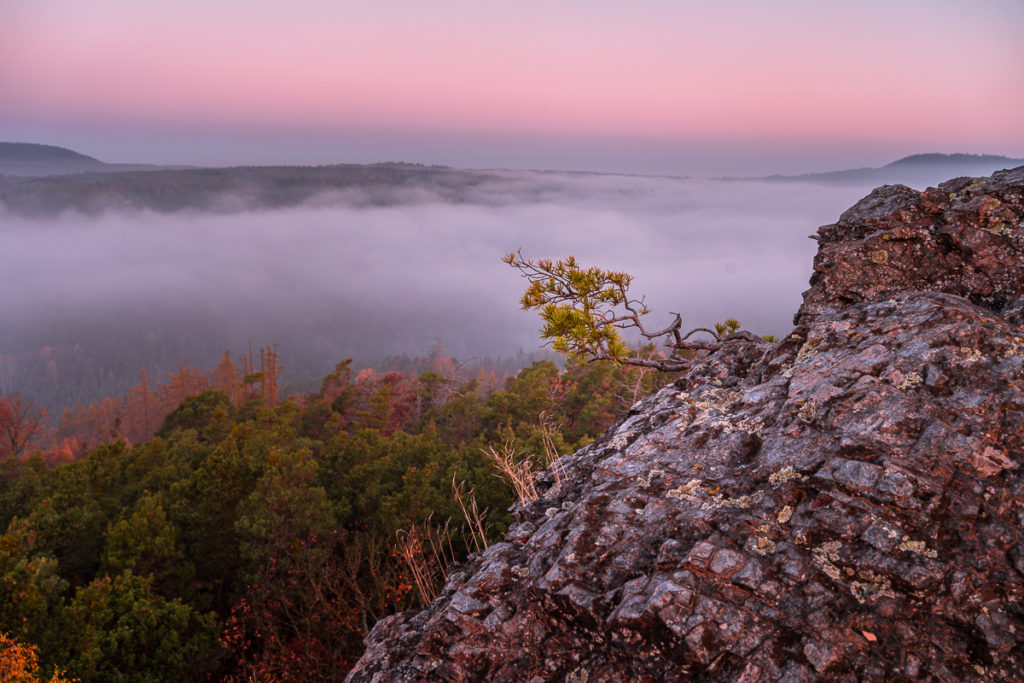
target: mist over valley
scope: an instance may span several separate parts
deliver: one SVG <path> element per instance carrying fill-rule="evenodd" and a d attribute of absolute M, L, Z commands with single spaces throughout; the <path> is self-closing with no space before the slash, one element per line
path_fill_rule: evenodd
<path fill-rule="evenodd" d="M 499 259 L 516 248 L 529 258 L 559 258 L 574 253 L 581 263 L 633 273 L 635 295 L 646 294 L 655 328 L 677 310 L 687 326 L 707 325 L 731 316 L 758 334 L 786 334 L 809 277 L 808 267 L 817 245 L 807 237 L 867 193 L 873 185 L 862 182 L 816 182 L 813 175 L 781 184 L 777 179 L 730 180 L 538 171 L 464 170 L 406 164 L 127 171 L 39 177 L 0 177 L 3 200 L 0 233 L 0 319 L 0 392 L 18 392 L 53 410 L 128 391 L 143 366 L 157 379 L 186 358 L 194 367 L 211 368 L 227 349 L 237 355 L 251 344 L 279 344 L 285 391 L 309 390 L 340 360 L 352 356 L 360 366 L 378 366 L 392 355 L 420 356 L 440 347 L 457 358 L 515 366 L 539 350 L 537 316 L 517 308 L 525 283 Z"/>

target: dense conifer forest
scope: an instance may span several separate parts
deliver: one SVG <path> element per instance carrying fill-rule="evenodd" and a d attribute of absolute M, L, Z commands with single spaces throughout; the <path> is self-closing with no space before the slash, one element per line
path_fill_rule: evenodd
<path fill-rule="evenodd" d="M 507 509 L 517 495 L 537 495 L 515 488 L 517 474 L 528 473 L 595 438 L 665 375 L 606 363 L 536 362 L 504 381 L 483 370 L 464 378 L 464 366 L 440 352 L 411 363 L 407 372 L 353 371 L 351 361 L 341 362 L 314 393 L 281 398 L 276 348 L 249 349 L 238 366 L 228 353 L 217 367 L 204 371 L 183 364 L 160 385 L 144 375 L 132 394 L 66 413 L 53 428 L 44 428 L 42 412 L 14 395 L 0 399 L 0 604 L 0 671 L 49 680 L 114 681 L 207 680 L 339 680 L 361 653 L 363 635 L 384 615 L 429 601 L 442 584 L 446 565 L 500 537 L 510 522 Z"/>

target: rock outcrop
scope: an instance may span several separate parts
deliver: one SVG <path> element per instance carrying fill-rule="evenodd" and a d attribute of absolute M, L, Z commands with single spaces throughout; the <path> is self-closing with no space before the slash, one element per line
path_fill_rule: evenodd
<path fill-rule="evenodd" d="M 504 540 L 454 569 L 441 595 L 425 610 L 397 614 L 377 623 L 349 680 L 613 681 L 1020 680 L 1024 671 L 1024 167 L 980 179 L 956 179 L 921 193 L 899 185 L 879 188 L 819 232 L 814 274 L 791 333 L 777 345 L 739 333 L 693 365 L 685 377 L 633 407 L 630 416 L 596 443 L 556 462 L 568 479 L 556 489 L 551 470 L 539 476 L 542 499 L 514 509 L 516 522 Z"/>

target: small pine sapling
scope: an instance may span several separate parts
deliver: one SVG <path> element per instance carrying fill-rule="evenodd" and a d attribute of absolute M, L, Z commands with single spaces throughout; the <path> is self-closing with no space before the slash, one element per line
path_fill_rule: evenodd
<path fill-rule="evenodd" d="M 688 364 L 687 356 L 698 350 L 714 350 L 723 338 L 738 331 L 741 325 L 733 317 L 715 325 L 714 329 L 699 327 L 682 334 L 682 316 L 673 312 L 674 319 L 664 330 L 648 331 L 641 318 L 651 312 L 643 297 L 633 299 L 628 292 L 633 277 L 628 273 L 581 266 L 572 255 L 560 260 L 529 260 L 518 251 L 505 254 L 502 262 L 519 271 L 530 283 L 520 301 L 523 310 L 538 310 L 542 320 L 541 337 L 557 351 L 577 360 L 610 360 L 616 363 L 654 368 L 663 371 L 680 371 Z M 661 340 L 669 351 L 668 357 L 636 357 L 622 338 L 620 330 L 634 329 L 647 340 Z M 709 334 L 713 341 L 690 340 L 697 333 Z"/>

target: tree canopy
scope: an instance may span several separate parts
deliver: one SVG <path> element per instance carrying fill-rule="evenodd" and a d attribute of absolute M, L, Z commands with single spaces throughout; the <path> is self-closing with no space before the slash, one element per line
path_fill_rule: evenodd
<path fill-rule="evenodd" d="M 340 680 L 362 652 L 362 639 L 379 618 L 426 601 L 442 584 L 447 563 L 500 538 L 510 523 L 514 490 L 484 453 L 513 444 L 517 464 L 527 463 L 529 474 L 596 438 L 656 383 L 656 372 L 616 364 L 538 361 L 503 379 L 486 372 L 460 378 L 460 364 L 443 355 L 403 370 L 352 372 L 346 360 L 324 379 L 319 392 L 277 400 L 272 384 L 248 381 L 227 360 L 217 381 L 196 382 L 207 374 L 190 368 L 176 384 L 186 395 L 174 406 L 143 381 L 131 424 L 138 440 L 122 437 L 51 460 L 40 445 L 24 449 L 0 448 L 0 661 L 47 675 L 58 669 L 83 682 L 125 680 Z M 475 525 L 468 530 L 462 506 L 478 511 Z M 4 642 L 23 648 L 4 655 Z M 440 557 L 429 544 L 443 541 Z"/>

